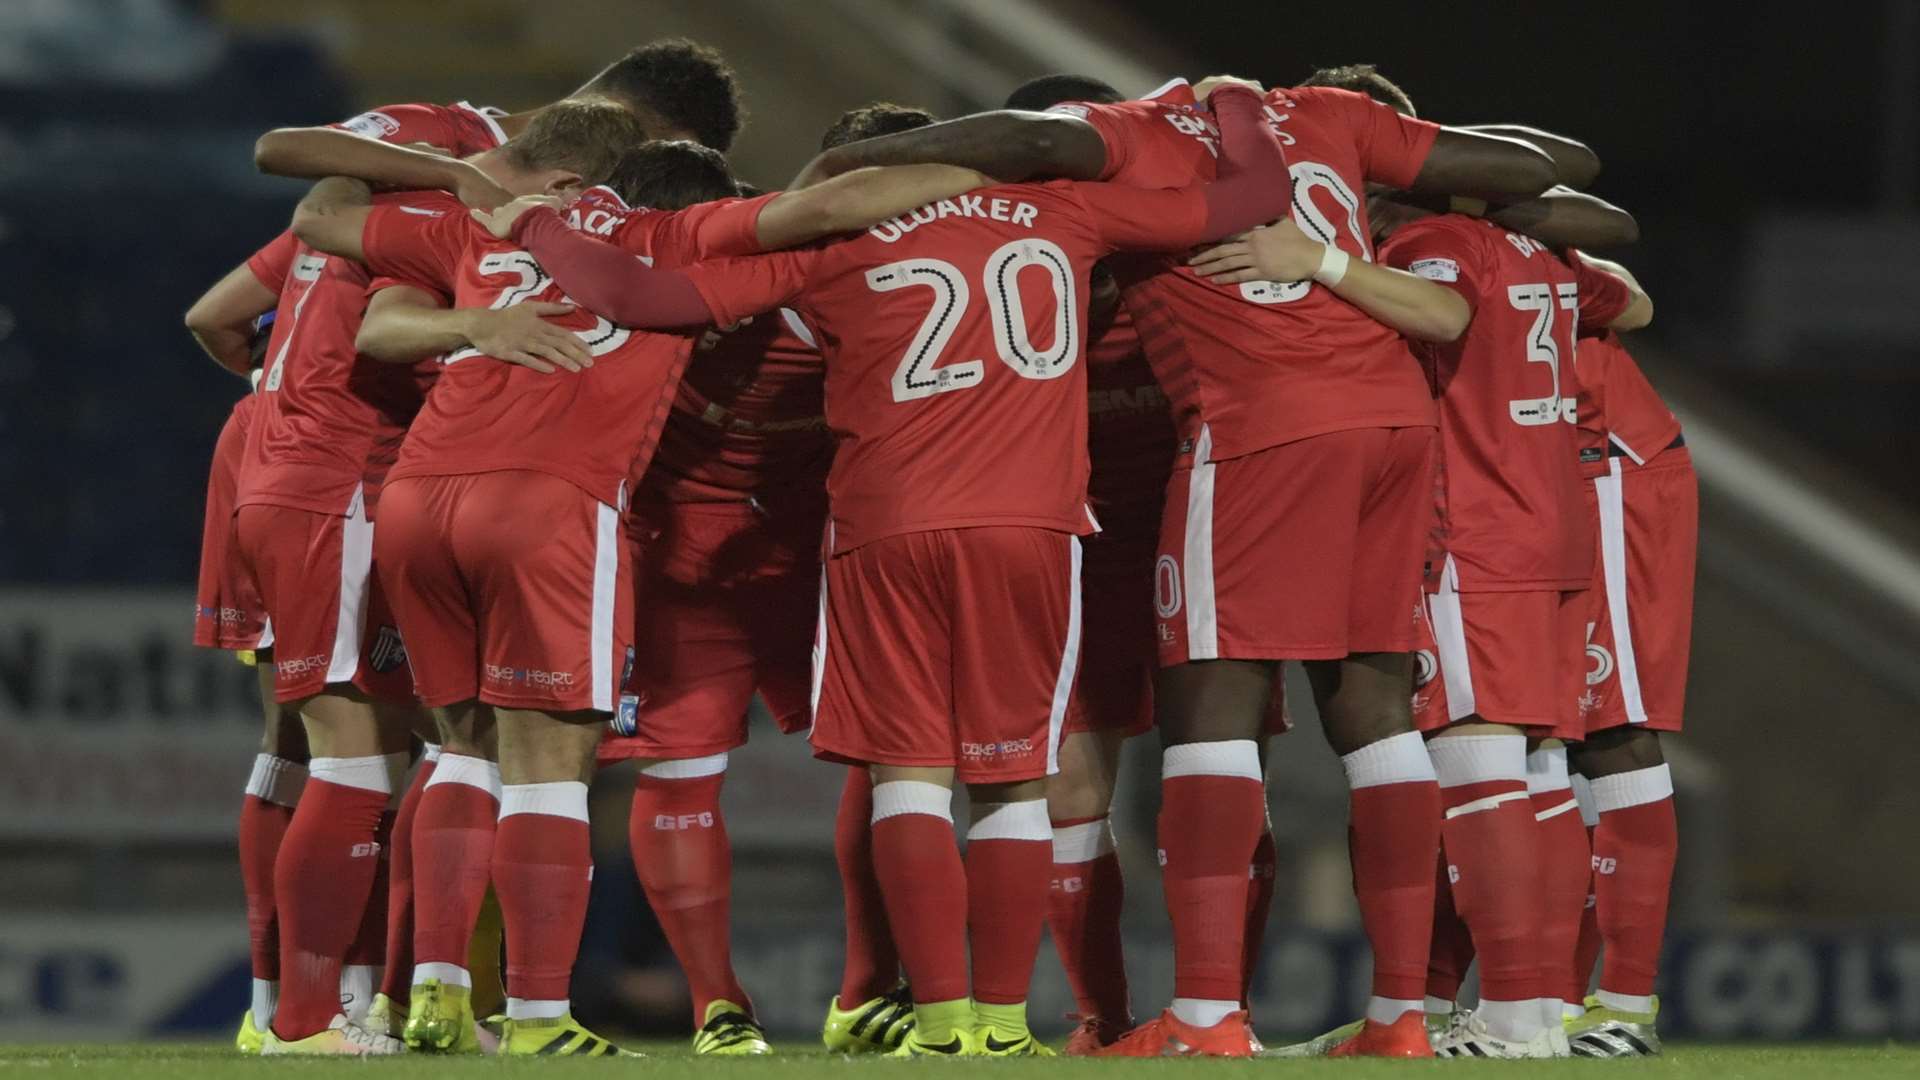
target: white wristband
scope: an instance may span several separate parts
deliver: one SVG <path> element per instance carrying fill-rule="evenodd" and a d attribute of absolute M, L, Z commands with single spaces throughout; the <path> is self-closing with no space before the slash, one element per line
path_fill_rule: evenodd
<path fill-rule="evenodd" d="M 1336 286 L 1343 280 L 1348 268 L 1350 256 L 1335 245 L 1326 245 L 1319 268 L 1312 274 L 1313 280 L 1329 288 Z"/>

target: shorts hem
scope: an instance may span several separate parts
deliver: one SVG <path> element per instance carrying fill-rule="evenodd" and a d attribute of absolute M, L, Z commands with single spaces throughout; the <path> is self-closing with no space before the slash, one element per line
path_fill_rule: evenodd
<path fill-rule="evenodd" d="M 1587 735 L 1622 728 L 1640 728 L 1671 733 L 1680 733 L 1683 729 L 1683 718 L 1649 715 L 1646 721 L 1638 724 L 1624 717 L 1590 724 L 1585 729 Z"/>
<path fill-rule="evenodd" d="M 480 702 L 494 707 L 546 712 L 567 712 L 590 711 L 613 714 L 613 708 L 600 708 L 593 705 L 590 699 L 583 703 L 553 698 L 515 698 L 482 690 L 476 696 Z"/>
<path fill-rule="evenodd" d="M 646 742 L 637 736 L 612 736 L 603 741 L 596 750 L 596 759 L 602 762 L 617 762 L 644 758 L 667 761 L 687 760 L 731 752 L 748 744 L 745 735 L 735 740 L 722 740 L 691 746 L 666 746 Z"/>

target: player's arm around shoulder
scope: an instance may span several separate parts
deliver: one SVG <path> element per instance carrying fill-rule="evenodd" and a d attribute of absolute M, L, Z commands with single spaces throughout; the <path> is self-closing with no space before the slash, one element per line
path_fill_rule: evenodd
<path fill-rule="evenodd" d="M 1620 331 L 1639 330 L 1651 324 L 1653 316 L 1653 303 L 1650 296 L 1631 272 L 1619 263 L 1591 256 L 1576 250 L 1573 255 L 1578 261 L 1577 271 L 1608 274 L 1624 283 L 1632 298 L 1621 313 L 1605 324 L 1609 329 Z"/>
<path fill-rule="evenodd" d="M 501 309 L 447 308 L 439 294 L 411 285 L 393 284 L 373 292 L 355 342 L 357 352 L 383 362 L 407 364 L 469 346 L 486 356 L 549 374 L 559 369 L 578 371 L 594 366 L 590 350 L 577 335 L 548 321 L 546 317 L 565 315 L 575 310 L 569 303 L 528 302 Z"/>
<path fill-rule="evenodd" d="M 859 168 L 807 188 L 782 192 L 763 207 L 755 224 L 761 251 L 796 246 L 843 233 L 858 231 L 921 206 L 994 183 L 991 178 L 973 169 L 944 163 Z"/>
<path fill-rule="evenodd" d="M 971 168 L 1008 183 L 1043 177 L 1096 180 L 1106 166 L 1106 145 L 1098 130 L 1081 118 L 1060 113 L 996 110 L 929 125 L 918 129 L 853 142 L 819 153 L 795 178 L 790 187 L 797 190 L 859 168 L 882 165 L 945 163 Z"/>
<path fill-rule="evenodd" d="M 297 205 L 292 220 L 292 231 L 301 242 L 323 252 L 359 260 L 365 259 L 362 239 L 365 226 L 372 209 L 371 187 L 364 181 L 344 176 L 332 176 L 318 182 Z"/>
<path fill-rule="evenodd" d="M 1286 218 L 1194 255 L 1188 264 L 1218 285 L 1258 281 L 1300 282 L 1310 279 L 1405 336 L 1423 342 L 1448 343 L 1459 339 L 1472 321 L 1473 307 L 1456 291 L 1403 270 L 1354 258 L 1336 246 L 1323 244 L 1307 235 Z"/>

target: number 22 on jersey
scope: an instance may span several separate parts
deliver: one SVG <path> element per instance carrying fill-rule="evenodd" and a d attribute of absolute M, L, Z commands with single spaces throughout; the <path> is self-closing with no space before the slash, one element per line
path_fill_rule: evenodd
<path fill-rule="evenodd" d="M 1056 244 L 1040 238 L 1023 238 L 1003 245 L 986 258 L 979 282 L 989 307 L 996 353 L 1001 361 L 1023 378 L 1049 380 L 1069 373 L 1081 353 L 1078 303 L 1073 267 L 1066 253 Z M 976 357 L 942 364 L 942 357 L 973 301 L 968 276 L 949 261 L 917 257 L 869 269 L 865 277 L 870 290 L 881 293 L 921 287 L 931 291 L 931 306 L 891 376 L 893 401 L 905 402 L 979 386 L 985 375 L 985 363 Z M 1031 268 L 1046 274 L 1054 306 L 1052 343 L 1043 350 L 1030 341 L 1024 300 L 1018 286 L 1020 273 Z"/>

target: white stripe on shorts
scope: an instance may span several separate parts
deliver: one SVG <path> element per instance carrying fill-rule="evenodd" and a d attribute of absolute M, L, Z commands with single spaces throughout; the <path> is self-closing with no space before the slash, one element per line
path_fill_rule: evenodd
<path fill-rule="evenodd" d="M 1078 536 L 1069 536 L 1070 547 L 1069 602 L 1069 616 L 1061 662 L 1050 707 L 1047 758 L 1047 775 L 1059 772 L 1058 753 L 1065 719 L 1074 686 L 1082 637 L 1082 599 L 1081 590 L 1082 546 Z"/>
<path fill-rule="evenodd" d="M 373 523 L 368 520 L 365 509 L 363 485 L 356 485 L 342 527 L 342 543 L 335 633 L 326 679 L 329 684 L 348 682 L 357 674 L 366 609 L 373 545 Z"/>
<path fill-rule="evenodd" d="M 1218 620 L 1213 561 L 1215 478 L 1216 467 L 1211 458 L 1211 433 L 1208 425 L 1202 424 L 1196 444 L 1189 482 L 1181 569 L 1183 578 L 1189 660 L 1217 659 L 1219 655 Z"/>
<path fill-rule="evenodd" d="M 1449 554 L 1445 561 L 1438 591 L 1429 597 L 1429 621 L 1434 633 L 1444 685 L 1448 698 L 1449 719 L 1456 721 L 1473 714 L 1477 708 L 1472 681 L 1455 561 Z"/>
<path fill-rule="evenodd" d="M 826 529 L 817 606 L 816 633 L 811 653 L 810 720 L 816 723 L 827 660 L 828 616 L 827 566 L 834 548 L 834 526 L 829 520 Z"/>
<path fill-rule="evenodd" d="M 1643 725 L 1647 720 L 1638 675 L 1629 615 L 1621 458 L 1609 457 L 1609 475 L 1594 478 L 1599 513 L 1603 576 L 1613 638 L 1617 679 L 1623 708 L 1630 723 Z"/>
<path fill-rule="evenodd" d="M 590 631 L 592 709 L 611 712 L 614 707 L 614 621 L 617 602 L 620 532 L 618 511 L 612 506 L 596 502 L 597 521 Z"/>

